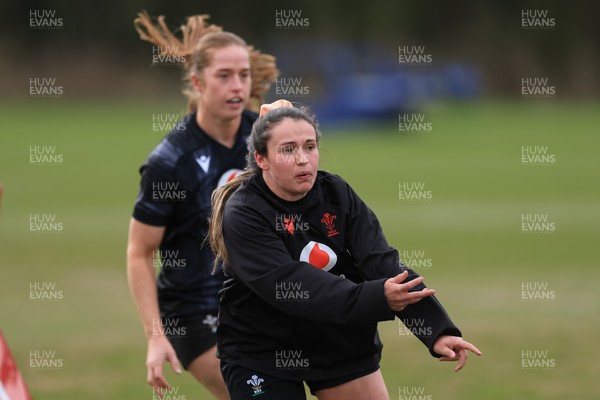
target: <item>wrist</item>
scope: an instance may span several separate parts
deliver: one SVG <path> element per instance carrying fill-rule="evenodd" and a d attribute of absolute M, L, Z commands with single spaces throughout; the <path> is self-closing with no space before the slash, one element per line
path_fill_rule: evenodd
<path fill-rule="evenodd" d="M 166 340 L 168 340 L 166 336 L 162 333 L 160 334 L 156 333 L 158 334 L 151 334 L 147 336 L 148 343 L 149 342 L 158 342 Z"/>
<path fill-rule="evenodd" d="M 160 318 L 155 318 L 149 326 L 146 326 L 145 332 L 148 339 L 148 340 L 158 338 L 165 337 L 165 333 Z"/>

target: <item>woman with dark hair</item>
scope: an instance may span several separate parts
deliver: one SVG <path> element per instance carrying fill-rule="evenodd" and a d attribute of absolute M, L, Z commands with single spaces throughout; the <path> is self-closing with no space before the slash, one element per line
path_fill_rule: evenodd
<path fill-rule="evenodd" d="M 440 304 L 416 273 L 400 263 L 398 251 L 388 245 L 376 216 L 342 178 L 318 169 L 320 133 L 316 121 L 307 110 L 290 107 L 289 102 L 280 102 L 262 110 L 249 139 L 248 165 L 245 172 L 213 193 L 213 209 L 209 237 L 218 262 L 223 261 L 226 280 L 219 297 L 218 356 L 221 360 L 221 369 L 232 400 L 243 399 L 260 394 L 262 399 L 305 399 L 303 380 L 320 400 L 339 399 L 389 399 L 379 367 L 382 347 L 377 331 L 377 321 L 421 318 L 426 329 L 415 333 L 434 356 L 449 361 L 458 361 L 456 371 L 464 366 L 468 350 L 481 355 L 476 347 L 465 341 Z"/>

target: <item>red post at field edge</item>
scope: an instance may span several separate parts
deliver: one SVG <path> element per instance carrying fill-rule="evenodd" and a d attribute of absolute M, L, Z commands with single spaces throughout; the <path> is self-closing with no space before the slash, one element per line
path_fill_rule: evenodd
<path fill-rule="evenodd" d="M 24 381 L 18 369 L 7 344 L 1 331 L 0 332 L 0 400 L 31 400 L 31 396 L 27 389 Z"/>

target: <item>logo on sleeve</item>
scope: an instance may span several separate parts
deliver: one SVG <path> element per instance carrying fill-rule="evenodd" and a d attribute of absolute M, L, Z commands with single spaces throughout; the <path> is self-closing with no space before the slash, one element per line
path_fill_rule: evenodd
<path fill-rule="evenodd" d="M 336 265 L 337 261 L 337 256 L 333 250 L 327 245 L 313 241 L 310 241 L 302 250 L 299 261 L 306 262 L 324 271 L 328 271 Z"/>
<path fill-rule="evenodd" d="M 238 169 L 228 169 L 220 178 L 217 187 L 219 187 L 229 182 L 243 172 L 242 170 Z"/>
<path fill-rule="evenodd" d="M 335 221 L 337 217 L 338 216 L 327 213 L 324 213 L 322 218 L 321 221 L 325 226 L 328 232 L 328 237 L 331 237 L 339 234 L 341 232 L 338 232 L 335 228 Z"/>

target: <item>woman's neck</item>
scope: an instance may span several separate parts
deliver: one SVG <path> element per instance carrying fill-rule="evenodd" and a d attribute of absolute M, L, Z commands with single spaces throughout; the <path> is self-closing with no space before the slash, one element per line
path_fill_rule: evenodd
<path fill-rule="evenodd" d="M 199 109 L 198 108 L 196 116 L 196 121 L 202 130 L 209 136 L 219 143 L 228 148 L 232 148 L 235 143 L 236 137 L 241 121 L 241 115 L 232 119 L 227 119 L 217 118 Z"/>

